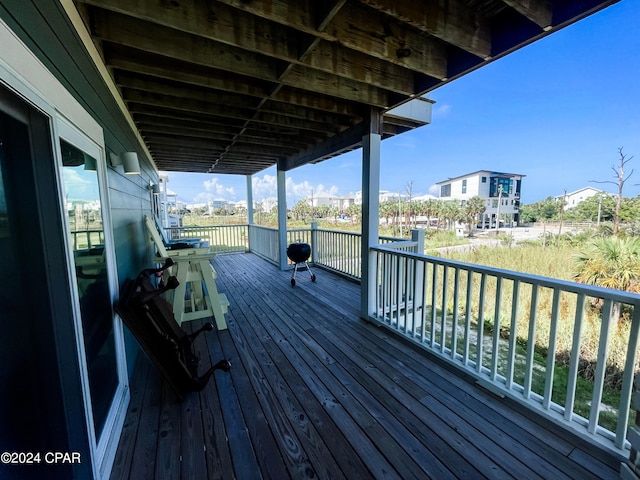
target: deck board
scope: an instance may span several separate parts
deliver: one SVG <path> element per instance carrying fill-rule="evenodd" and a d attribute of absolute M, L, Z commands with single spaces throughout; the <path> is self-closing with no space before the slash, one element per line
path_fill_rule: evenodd
<path fill-rule="evenodd" d="M 203 392 L 191 394 L 180 404 L 174 394 L 141 354 L 132 383 L 132 399 L 111 478 L 115 480 L 130 478 L 348 478 L 582 479 L 617 478 L 620 459 L 585 442 L 509 400 L 499 398 L 475 385 L 471 378 L 388 331 L 359 319 L 359 285 L 314 267 L 317 281 L 312 283 L 307 272 L 299 272 L 295 288 L 290 285 L 290 275 L 252 254 L 228 254 L 215 257 L 218 287 L 230 300 L 226 331 L 204 334 L 196 344 L 203 370 L 223 357 L 231 358 L 231 373 L 216 372 Z M 187 329 L 200 327 L 202 320 L 183 325 Z"/>

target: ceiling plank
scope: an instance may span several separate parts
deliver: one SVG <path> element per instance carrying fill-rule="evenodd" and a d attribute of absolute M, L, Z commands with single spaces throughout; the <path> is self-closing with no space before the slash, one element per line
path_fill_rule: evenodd
<path fill-rule="evenodd" d="M 256 154 L 264 154 L 276 156 L 281 156 L 295 152 L 295 148 L 286 148 L 281 146 L 273 147 L 265 145 L 236 144 L 230 145 L 227 141 L 220 142 L 209 139 L 200 138 L 199 140 L 188 139 L 188 144 L 195 152 L 199 151 L 205 155 L 209 151 L 217 151 L 230 149 L 237 152 Z M 185 138 L 175 135 L 143 134 L 143 137 L 147 143 L 158 146 L 181 146 L 185 145 Z"/>
<path fill-rule="evenodd" d="M 102 40 L 167 57 L 235 73 L 272 82 L 277 82 L 278 72 L 282 67 L 275 61 L 264 56 L 226 45 L 205 38 L 187 34 L 176 30 L 169 35 L 166 28 L 160 25 L 141 21 L 124 15 L 106 12 L 94 17 L 94 23 L 95 35 Z"/>
<path fill-rule="evenodd" d="M 553 14 L 550 1 L 548 0 L 502 0 L 508 5 L 514 9 L 519 13 L 538 25 L 543 29 L 546 29 L 552 26 Z"/>
<path fill-rule="evenodd" d="M 360 2 L 410 25 L 418 29 L 480 57 L 485 58 L 491 56 L 491 30 L 489 22 L 466 3 L 461 0 L 449 0 L 445 2 L 417 2 L 413 0 L 359 0 Z"/>
<path fill-rule="evenodd" d="M 119 72 L 115 77 L 116 84 L 127 89 L 136 90 L 170 96 L 179 97 L 187 99 L 201 100 L 206 102 L 225 105 L 232 105 L 242 109 L 255 110 L 258 106 L 260 102 L 260 98 L 245 95 L 233 94 L 216 90 L 196 87 L 187 88 L 182 84 L 169 80 L 159 79 L 152 77 L 135 74 L 131 74 L 127 72 Z"/>
<path fill-rule="evenodd" d="M 217 0 L 236 8 L 324 39 L 332 42 L 336 42 L 349 48 L 436 78 L 443 78 L 447 76 L 446 49 L 444 43 L 377 11 L 349 1 L 336 14 L 324 31 L 318 31 L 316 27 L 317 23 L 314 15 L 313 0 L 301 0 L 294 2 L 283 0 Z"/>
<path fill-rule="evenodd" d="M 340 153 L 358 148 L 361 144 L 363 136 L 365 132 L 364 124 L 362 122 L 348 130 L 330 138 L 320 144 L 310 148 L 297 154 L 291 155 L 281 162 L 281 168 L 286 171 L 310 163 L 314 163 L 322 160 L 330 156 L 334 156 Z"/>
<path fill-rule="evenodd" d="M 211 114 L 220 117 L 227 117 L 237 120 L 246 120 L 250 115 L 248 110 L 226 105 L 214 104 L 201 101 L 161 95 L 135 90 L 126 90 L 124 96 L 126 101 L 138 104 L 138 112 L 145 113 L 143 109 L 139 109 L 140 104 L 172 110 L 203 114 Z M 287 127 L 296 128 L 303 131 L 336 132 L 343 128 L 339 125 L 329 124 L 308 120 L 302 120 L 275 114 L 263 113 L 256 116 L 253 121 Z"/>
<path fill-rule="evenodd" d="M 114 69 L 142 74 L 223 91 L 259 97 L 267 96 L 275 84 L 258 80 L 250 77 L 229 74 L 219 75 L 220 71 L 200 65 L 192 64 L 179 60 L 147 53 L 112 44 L 114 48 L 105 48 L 105 62 Z"/>
<path fill-rule="evenodd" d="M 159 78 L 178 81 L 187 84 L 210 88 L 217 90 L 262 98 L 268 96 L 273 89 L 274 84 L 270 84 L 246 77 L 236 76 L 230 74 L 218 75 L 216 71 L 203 67 L 198 71 L 193 64 L 171 64 L 172 60 L 165 57 L 146 61 L 142 58 L 133 60 L 121 52 L 116 53 L 106 52 L 106 59 L 116 75 L 119 70 L 147 75 Z M 328 95 L 324 95 L 302 90 L 287 86 L 281 89 L 270 98 L 275 100 L 300 106 L 312 108 L 345 115 L 356 115 L 359 107 L 354 103 Z"/>
<path fill-rule="evenodd" d="M 413 72 L 368 55 L 324 42 L 317 44 L 308 52 L 300 53 L 300 33 L 293 29 L 284 28 L 279 24 L 252 15 L 240 13 L 235 9 L 218 2 L 197 2 L 193 0 L 185 0 L 176 5 L 156 0 L 139 0 L 135 2 L 128 0 L 87 0 L 88 3 L 110 11 L 131 16 L 135 18 L 246 50 L 282 60 L 290 63 L 307 64 L 326 73 L 340 76 L 353 81 L 365 81 L 380 88 L 385 88 L 408 95 L 415 93 L 414 86 Z M 325 20 L 332 18 L 344 0 L 334 4 Z M 368 80 L 360 80 L 361 72 L 370 76 Z M 371 72 L 385 72 L 385 75 L 372 75 Z"/>
<path fill-rule="evenodd" d="M 180 123 L 164 124 L 161 122 L 149 122 L 142 120 L 138 120 L 138 124 L 141 130 L 147 133 L 178 135 L 186 137 L 190 137 L 231 141 L 235 138 L 237 132 L 224 133 L 217 131 L 219 129 L 196 128 Z M 286 142 L 289 147 L 296 149 L 303 149 L 308 147 L 308 144 L 292 141 L 291 139 L 279 138 L 275 138 L 267 132 L 255 132 L 261 135 L 256 137 L 247 131 L 243 131 L 240 142 L 254 144 L 272 146 L 279 146 Z"/>

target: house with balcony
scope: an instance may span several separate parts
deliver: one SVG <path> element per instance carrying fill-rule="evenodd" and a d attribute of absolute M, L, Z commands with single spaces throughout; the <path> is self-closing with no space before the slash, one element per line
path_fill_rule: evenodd
<path fill-rule="evenodd" d="M 378 228 L 381 141 L 431 123 L 430 91 L 611 5 L 615 0 L 586 0 L 439 2 L 358 1 L 314 2 L 253 1 L 3 0 L 0 4 L 0 259 L 4 281 L 0 291 L 0 380 L 0 479 L 292 478 L 613 478 L 630 451 L 627 437 L 640 322 L 638 295 L 424 256 L 420 230 L 409 240 L 380 237 Z M 230 303 L 222 321 L 193 345 L 204 369 L 222 357 L 232 360 L 229 374 L 218 370 L 203 389 L 181 398 L 142 351 L 116 311 L 122 286 L 141 271 L 162 261 L 144 218 L 154 215 L 161 170 L 246 175 L 248 223 L 181 232 L 207 241 L 217 256 L 198 271 L 217 272 L 216 284 Z M 287 228 L 286 209 L 278 209 L 278 228 L 265 228 L 253 223 L 252 175 L 276 165 L 279 205 L 286 205 L 285 172 L 357 149 L 362 149 L 362 229 L 359 233 Z M 622 305 L 631 325 L 615 403 L 602 395 L 609 376 L 606 363 L 614 305 Z M 584 329 L 600 324 L 588 403 L 576 397 Z M 293 288 L 286 246 L 298 238 L 310 243 L 317 283 L 301 277 Z M 509 178 L 497 174 L 496 199 L 520 190 Z M 556 353 L 562 348 L 567 357 L 567 383 L 556 382 Z M 560 345 L 558 332 L 568 310 L 573 343 Z M 595 320 L 584 306 L 599 298 L 602 312 Z M 207 318 L 182 322 L 187 333 L 202 328 Z M 69 206 L 84 202 L 100 208 L 89 215 Z"/>
<path fill-rule="evenodd" d="M 484 170 L 474 172 L 435 183 L 439 188 L 439 198 L 446 201 L 450 200 L 457 201 L 462 204 L 473 197 L 478 196 L 484 199 L 486 203 L 485 211 L 481 215 L 478 222 L 479 228 L 493 228 L 499 225 L 513 226 L 518 224 L 522 180 L 525 175 Z"/>
<path fill-rule="evenodd" d="M 556 196 L 553 198 L 557 201 L 564 202 L 564 211 L 575 207 L 582 202 L 597 195 L 602 196 L 613 196 L 613 195 L 600 189 L 597 189 L 593 187 L 584 187 L 575 191 Z"/>

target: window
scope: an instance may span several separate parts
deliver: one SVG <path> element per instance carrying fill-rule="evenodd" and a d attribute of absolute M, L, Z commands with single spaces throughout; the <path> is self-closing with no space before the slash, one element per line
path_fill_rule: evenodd
<path fill-rule="evenodd" d="M 463 180 L 462 181 L 462 193 L 465 194 L 466 194 L 467 188 L 467 180 L 465 179 Z"/>
<path fill-rule="evenodd" d="M 490 197 L 507 196 L 511 194 L 512 188 L 512 183 L 510 179 L 506 177 L 492 177 L 490 187 Z"/>
<path fill-rule="evenodd" d="M 451 184 L 441 185 L 440 197 L 447 197 L 451 196 Z"/>
<path fill-rule="evenodd" d="M 481 179 L 481 183 L 485 183 L 487 182 L 487 178 L 486 176 L 482 176 Z"/>

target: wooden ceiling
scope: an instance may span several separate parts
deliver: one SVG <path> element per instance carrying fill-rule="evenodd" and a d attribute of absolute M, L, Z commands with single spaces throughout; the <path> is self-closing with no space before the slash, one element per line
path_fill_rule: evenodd
<path fill-rule="evenodd" d="M 413 98 L 419 98 L 440 86 L 618 0 L 189 0 L 76 0 L 77 6 L 159 170 L 243 174 L 252 174 L 277 163 L 286 170 L 306 163 L 319 161 L 358 147 L 372 110 L 385 112 Z M 425 124 L 425 122 L 385 114 L 383 118 L 383 138 L 396 135 Z"/>

